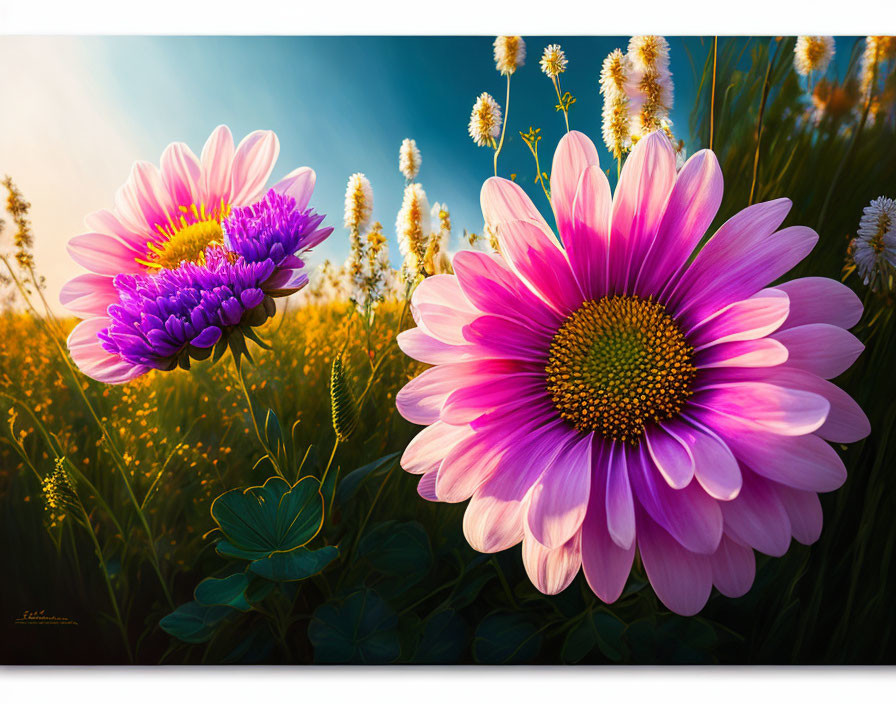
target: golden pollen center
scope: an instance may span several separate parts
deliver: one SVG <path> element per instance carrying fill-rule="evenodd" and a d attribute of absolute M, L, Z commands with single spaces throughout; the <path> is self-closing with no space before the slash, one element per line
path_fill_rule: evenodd
<path fill-rule="evenodd" d="M 693 350 L 675 321 L 660 303 L 634 296 L 614 296 L 587 301 L 569 316 L 553 338 L 546 370 L 548 391 L 556 408 L 562 417 L 583 432 L 597 431 L 607 439 L 637 444 L 646 426 L 678 415 L 691 392 L 690 388 L 696 372 L 692 359 Z"/>
<path fill-rule="evenodd" d="M 222 202 L 219 206 L 210 211 L 203 206 L 181 207 L 182 213 L 178 219 L 169 218 L 169 222 L 155 226 L 161 238 L 154 242 L 147 242 L 147 255 L 135 260 L 155 271 L 163 269 L 174 269 L 184 262 L 204 263 L 206 249 L 210 246 L 223 244 L 223 231 L 221 223 L 229 215 L 230 207 Z"/>

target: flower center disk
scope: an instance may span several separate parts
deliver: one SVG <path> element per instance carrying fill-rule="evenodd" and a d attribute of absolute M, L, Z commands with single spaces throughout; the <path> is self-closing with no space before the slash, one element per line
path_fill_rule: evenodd
<path fill-rule="evenodd" d="M 546 370 L 548 391 L 559 414 L 582 432 L 597 431 L 607 439 L 637 443 L 647 424 L 660 422 L 678 415 L 690 393 L 696 370 L 692 360 L 693 350 L 675 321 L 660 303 L 634 296 L 614 296 L 587 301 L 569 316 L 553 338 Z"/>
<path fill-rule="evenodd" d="M 188 262 L 204 264 L 206 250 L 209 246 L 220 245 L 223 241 L 223 231 L 221 223 L 230 214 L 230 207 L 222 202 L 217 208 L 207 211 L 204 205 L 181 206 L 182 213 L 177 220 L 170 218 L 168 223 L 155 226 L 161 238 L 158 242 L 147 242 L 147 254 L 144 259 L 138 258 L 137 262 L 146 266 L 151 270 L 176 269 L 181 263 Z"/>

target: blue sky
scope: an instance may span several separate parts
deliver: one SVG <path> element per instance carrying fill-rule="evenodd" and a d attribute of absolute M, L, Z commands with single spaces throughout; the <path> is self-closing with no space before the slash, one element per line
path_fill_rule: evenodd
<path fill-rule="evenodd" d="M 347 254 L 347 237 L 341 226 L 345 184 L 349 175 L 360 170 L 371 180 L 375 195 L 374 215 L 391 233 L 402 198 L 403 178 L 396 167 L 402 138 L 415 138 L 424 158 L 419 178 L 432 202 L 447 203 L 455 231 L 482 229 L 478 195 L 482 181 L 492 173 L 492 150 L 475 146 L 466 133 L 471 106 L 480 92 L 489 91 L 503 106 L 505 83 L 492 62 L 492 37 L 166 37 L 0 38 L 0 58 L 6 66 L 13 56 L 20 69 L 11 90 L 16 97 L 0 110 L 0 169 L 17 179 L 34 206 L 38 262 L 48 276 L 51 294 L 77 270 L 64 253 L 63 242 L 83 230 L 82 219 L 91 210 L 111 206 L 115 188 L 126 179 L 132 160 L 143 159 L 156 163 L 168 142 L 185 141 L 198 153 L 213 127 L 228 123 L 237 140 L 254 129 L 274 129 L 282 144 L 274 179 L 304 164 L 316 169 L 318 179 L 313 205 L 338 229 L 313 257 L 316 264 L 326 257 L 340 262 Z M 534 163 L 518 132 L 531 126 L 542 127 L 542 167 L 548 171 L 553 148 L 565 129 L 549 79 L 539 71 L 538 60 L 545 45 L 559 41 L 570 62 L 562 86 L 578 98 L 570 113 L 570 124 L 600 142 L 600 99 L 597 80 L 603 58 L 615 48 L 625 48 L 629 37 L 527 37 L 527 64 L 513 76 L 510 119 L 499 167 L 502 176 L 514 173 L 539 206 L 546 209 L 545 198 L 533 181 Z M 703 146 L 692 144 L 687 127 L 697 84 L 688 51 L 700 71 L 710 44 L 707 39 L 670 37 L 675 104 L 671 115 L 676 135 L 685 140 L 689 153 Z M 611 166 L 609 155 L 602 150 L 602 163 Z M 393 234 L 393 262 L 398 256 Z"/>

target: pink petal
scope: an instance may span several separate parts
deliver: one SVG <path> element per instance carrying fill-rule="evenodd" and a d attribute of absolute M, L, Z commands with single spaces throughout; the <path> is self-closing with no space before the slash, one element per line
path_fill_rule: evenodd
<path fill-rule="evenodd" d="M 147 241 L 154 241 L 155 237 L 148 235 L 145 221 L 141 226 L 140 232 L 136 232 L 126 226 L 115 214 L 108 210 L 101 210 L 88 214 L 85 218 L 85 223 L 87 227 L 96 232 L 118 238 L 137 255 L 144 255 L 147 250 Z"/>
<path fill-rule="evenodd" d="M 303 211 L 308 207 L 315 186 L 316 176 L 315 171 L 308 167 L 299 167 L 291 172 L 285 177 L 276 183 L 272 188 L 275 192 L 294 198 L 296 202 L 296 209 Z"/>
<path fill-rule="evenodd" d="M 722 594 L 730 598 L 737 598 L 747 593 L 752 585 L 755 578 L 755 558 L 753 550 L 736 542 L 726 536 L 722 540 L 717 551 L 710 557 L 713 583 Z"/>
<path fill-rule="evenodd" d="M 505 222 L 499 226 L 498 235 L 502 254 L 512 270 L 536 293 L 552 307 L 564 316 L 579 307 L 583 301 L 583 296 L 569 266 L 565 255 L 534 223 L 518 220 Z"/>
<path fill-rule="evenodd" d="M 94 274 L 83 274 L 72 279 L 65 283 L 60 291 L 59 298 L 61 304 L 73 313 L 81 317 L 105 316 L 108 306 L 119 301 L 118 291 L 114 288 L 111 277 Z"/>
<path fill-rule="evenodd" d="M 806 277 L 778 284 L 776 288 L 784 291 L 791 299 L 790 313 L 781 330 L 813 323 L 825 323 L 848 329 L 855 325 L 860 319 L 863 307 L 860 299 L 851 289 L 832 279 L 821 277 Z"/>
<path fill-rule="evenodd" d="M 562 137 L 555 151 L 551 170 L 550 181 L 551 202 L 563 244 L 569 249 L 575 237 L 570 237 L 575 230 L 572 226 L 574 205 L 577 189 L 587 167 L 595 167 L 600 174 L 598 154 L 596 148 L 589 138 L 580 132 L 572 131 Z M 607 182 L 606 191 L 606 200 L 604 207 L 609 206 L 609 186 Z M 600 200 L 605 193 L 601 192 L 595 199 Z M 606 217 L 601 221 L 607 223 Z"/>
<path fill-rule="evenodd" d="M 462 251 L 455 255 L 452 262 L 457 278 L 466 300 L 480 311 L 513 320 L 531 329 L 551 335 L 559 328 L 562 318 L 541 299 L 529 290 L 519 277 L 510 270 L 499 255 L 490 255 L 482 252 Z"/>
<path fill-rule="evenodd" d="M 744 472 L 744 480 L 741 492 L 734 500 L 720 504 L 725 524 L 725 533 L 741 543 L 768 555 L 779 556 L 785 554 L 789 547 L 791 532 L 790 522 L 786 511 L 771 483 L 749 472 Z"/>
<path fill-rule="evenodd" d="M 242 140 L 233 157 L 231 177 L 231 201 L 234 206 L 248 205 L 258 199 L 273 169 L 279 154 L 280 147 L 278 138 L 274 132 L 269 130 L 260 130 L 251 133 Z"/>
<path fill-rule="evenodd" d="M 132 185 L 137 204 L 146 223 L 152 228 L 159 224 L 167 224 L 174 213 L 175 208 L 168 189 L 163 180 L 160 172 L 154 165 L 148 162 L 138 161 L 133 166 L 129 180 Z"/>
<path fill-rule="evenodd" d="M 578 532 L 585 517 L 591 485 L 592 432 L 562 449 L 532 489 L 527 517 L 528 529 L 536 540 L 548 549 L 560 548 Z"/>
<path fill-rule="evenodd" d="M 513 407 L 522 399 L 530 399 L 534 401 L 545 397 L 543 374 L 519 373 L 513 361 L 490 360 L 496 364 L 504 363 L 506 370 L 498 373 L 490 374 L 488 378 L 478 383 L 467 384 L 455 390 L 446 398 L 440 413 L 441 420 L 456 425 L 471 423 L 483 415 L 505 407 Z"/>
<path fill-rule="evenodd" d="M 701 282 L 701 287 L 693 286 L 678 313 L 685 311 L 685 325 L 701 320 L 729 304 L 749 297 L 786 273 L 807 256 L 817 242 L 819 236 L 808 227 L 796 226 L 782 230 L 760 242 L 742 255 L 740 259 L 720 263 L 714 275 Z"/>
<path fill-rule="evenodd" d="M 448 452 L 460 441 L 473 433 L 469 426 L 453 426 L 439 421 L 425 428 L 414 437 L 405 449 L 400 462 L 403 469 L 411 474 L 424 474 L 436 471 Z"/>
<path fill-rule="evenodd" d="M 437 472 L 430 472 L 420 477 L 417 488 L 418 495 L 428 501 L 435 502 L 439 501 L 435 491 Z"/>
<path fill-rule="evenodd" d="M 482 187 L 480 197 L 481 206 L 485 223 L 491 227 L 500 230 L 500 226 L 507 222 L 525 220 L 533 222 L 555 246 L 559 247 L 559 241 L 542 216 L 540 212 L 520 186 L 513 182 L 502 178 L 492 177 L 485 181 Z"/>
<path fill-rule="evenodd" d="M 199 185 L 201 174 L 201 168 L 199 160 L 189 147 L 185 143 L 177 142 L 169 145 L 162 154 L 161 161 L 161 173 L 164 184 L 169 193 L 174 204 L 181 206 L 187 206 L 200 203 L 201 198 Z"/>
<path fill-rule="evenodd" d="M 125 383 L 149 371 L 147 367 L 135 365 L 105 351 L 96 335 L 111 324 L 111 320 L 102 316 L 81 321 L 72 331 L 68 337 L 67 344 L 72 359 L 83 374 L 101 382 L 111 384 Z"/>
<path fill-rule="evenodd" d="M 527 574 L 535 587 L 541 592 L 548 595 L 558 594 L 569 586 L 578 572 L 582 564 L 581 533 L 577 532 L 566 543 L 554 549 L 546 548 L 528 533 L 523 540 L 522 557 Z"/>
<path fill-rule="evenodd" d="M 70 239 L 67 245 L 69 253 L 73 260 L 90 271 L 99 274 L 112 277 L 120 273 L 141 273 L 146 269 L 136 262 L 133 251 L 116 239 L 97 233 L 89 233 L 76 236 Z"/>
<path fill-rule="evenodd" d="M 203 203 L 208 207 L 213 208 L 222 203 L 229 203 L 231 196 L 231 182 L 232 166 L 234 155 L 234 144 L 232 135 L 228 127 L 220 124 L 212 133 L 203 147 L 200 158 L 202 170 L 200 181 L 200 190 Z"/>
<path fill-rule="evenodd" d="M 627 464 L 634 492 L 640 504 L 655 522 L 661 526 L 684 547 L 693 552 L 708 554 L 715 553 L 722 535 L 722 515 L 716 501 L 711 498 L 694 482 L 682 489 L 672 489 L 655 468 L 647 451 L 642 447 L 629 448 L 627 452 Z"/>
<path fill-rule="evenodd" d="M 556 427 L 534 432 L 532 437 L 510 448 L 502 457 L 495 472 L 476 489 L 465 512 L 463 526 L 466 539 L 473 548 L 481 552 L 492 553 L 512 547 L 523 539 L 527 495 L 532 487 L 552 462 L 562 444 L 556 442 Z"/>
<path fill-rule="evenodd" d="M 681 422 L 673 421 L 663 425 L 651 426 L 646 429 L 645 439 L 649 454 L 659 472 L 670 486 L 675 489 L 682 489 L 690 483 L 694 475 L 694 459 L 687 442 L 680 439 L 675 433 L 675 428 L 679 426 Z"/>
<path fill-rule="evenodd" d="M 673 186 L 654 239 L 642 262 L 636 262 L 638 273 L 634 292 L 647 295 L 661 289 L 683 266 L 711 224 L 722 201 L 723 181 L 721 169 L 713 152 L 702 150 L 694 154 L 681 169 Z"/>
<path fill-rule="evenodd" d="M 638 548 L 649 580 L 658 597 L 667 608 L 683 616 L 690 616 L 699 612 L 707 602 L 712 588 L 712 574 L 710 557 L 688 551 L 656 523 L 641 509 L 638 513 Z"/>
<path fill-rule="evenodd" d="M 486 357 L 478 347 L 471 345 L 454 345 L 443 342 L 428 335 L 420 328 L 411 328 L 398 334 L 396 341 L 400 349 L 411 358 L 426 364 L 441 364 L 466 361 Z"/>
<path fill-rule="evenodd" d="M 447 396 L 465 380 L 461 370 L 466 370 L 465 363 L 440 365 L 426 370 L 405 385 L 396 395 L 396 406 L 400 414 L 408 421 L 423 425 L 430 425 L 439 420 L 439 413 Z"/>
<path fill-rule="evenodd" d="M 572 221 L 564 232 L 564 239 L 571 267 L 586 297 L 596 298 L 607 294 L 609 277 L 609 226 L 612 201 L 609 183 L 605 174 L 598 166 L 588 166 L 582 175 L 573 207 Z"/>
<path fill-rule="evenodd" d="M 831 406 L 824 397 L 813 393 L 760 382 L 734 382 L 725 384 L 714 384 L 699 391 L 691 398 L 693 403 L 707 409 L 736 419 L 754 429 L 784 435 L 804 435 L 814 432 L 825 422 Z"/>
<path fill-rule="evenodd" d="M 838 454 L 826 442 L 816 435 L 789 437 L 763 432 L 750 431 L 742 423 L 719 421 L 720 417 L 706 417 L 707 422 L 713 423 L 714 429 L 720 434 L 739 460 L 760 475 L 777 482 L 802 490 L 818 492 L 834 491 L 846 481 L 846 470 Z"/>
<path fill-rule="evenodd" d="M 786 294 L 776 289 L 766 289 L 746 299 L 732 303 L 695 325 L 688 334 L 688 339 L 697 351 L 719 344 L 762 338 L 778 329 L 789 313 L 789 299 Z"/>
<path fill-rule="evenodd" d="M 538 333 L 514 321 L 501 317 L 489 315 L 481 315 L 463 328 L 463 337 L 479 350 L 481 355 L 536 362 L 543 366 L 547 364 L 552 336 L 544 333 Z"/>
<path fill-rule="evenodd" d="M 753 248 L 778 229 L 793 204 L 787 199 L 778 200 L 755 204 L 741 211 L 725 222 L 701 250 L 694 260 L 668 294 L 668 302 L 675 308 L 693 292 L 697 293 L 718 278 L 720 269 L 728 267 L 731 262 L 739 261 Z"/>
<path fill-rule="evenodd" d="M 582 551 L 583 569 L 587 582 L 594 593 L 606 603 L 612 603 L 621 595 L 630 572 L 635 552 L 634 541 L 627 550 L 620 548 L 609 535 L 606 509 L 606 492 L 605 483 L 601 475 L 604 469 L 601 459 L 601 452 L 595 442 L 592 475 L 592 485 L 587 513 L 582 525 Z"/>
<path fill-rule="evenodd" d="M 661 132 L 655 132 L 638 141 L 625 162 L 613 199 L 610 242 L 610 293 L 629 292 L 635 277 L 654 238 L 669 194 L 675 179 L 675 156 L 668 138 Z"/>
<path fill-rule="evenodd" d="M 694 355 L 694 364 L 698 369 L 741 367 L 770 367 L 780 365 L 787 361 L 788 351 L 786 347 L 776 340 L 768 338 L 724 343 L 703 349 Z"/>
<path fill-rule="evenodd" d="M 784 344 L 789 353 L 787 366 L 802 369 L 826 379 L 833 378 L 847 370 L 864 350 L 864 346 L 855 336 L 838 326 L 822 323 L 814 323 L 791 328 L 776 333 L 771 337 Z"/>
<path fill-rule="evenodd" d="M 449 275 L 438 275 L 427 278 L 418 285 L 412 296 L 412 312 L 415 320 L 425 333 L 443 342 L 454 345 L 462 345 L 466 344 L 463 334 L 463 327 L 480 315 L 466 300 L 461 293 L 457 277 Z"/>
<path fill-rule="evenodd" d="M 816 542 L 821 534 L 823 522 L 823 516 L 821 504 L 818 495 L 812 492 L 802 491 L 775 483 L 774 488 L 789 517 L 792 535 L 799 542 L 806 545 L 810 545 Z"/>
<path fill-rule="evenodd" d="M 620 548 L 627 549 L 634 544 L 635 536 L 635 526 L 634 505 L 625 454 L 624 447 L 613 444 L 605 454 L 606 468 L 606 504 L 607 526 L 610 535 L 613 540 Z"/>
<path fill-rule="evenodd" d="M 710 496 L 721 501 L 728 501 L 737 496 L 741 487 L 741 472 L 734 455 L 725 442 L 709 429 L 689 419 L 691 422 L 670 426 L 667 422 L 666 426 L 681 440 L 686 443 L 694 459 L 695 475 L 699 484 Z"/>

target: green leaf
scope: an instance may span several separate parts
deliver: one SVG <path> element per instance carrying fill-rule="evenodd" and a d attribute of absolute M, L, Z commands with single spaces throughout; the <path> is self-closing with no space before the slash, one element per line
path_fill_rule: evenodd
<path fill-rule="evenodd" d="M 597 643 L 597 636 L 590 618 L 586 617 L 571 629 L 568 633 L 561 650 L 561 660 L 566 664 L 576 664 L 592 651 Z"/>
<path fill-rule="evenodd" d="M 279 453 L 283 442 L 282 430 L 277 416 L 273 409 L 267 409 L 266 416 L 264 420 L 264 429 L 266 441 L 269 448 L 275 453 Z"/>
<path fill-rule="evenodd" d="M 406 587 L 412 586 L 426 575 L 432 564 L 432 553 L 427 533 L 420 524 L 414 521 L 409 522 L 387 521 L 375 526 L 359 543 L 358 557 L 366 557 L 375 569 L 386 574 L 397 576 Z"/>
<path fill-rule="evenodd" d="M 620 662 L 623 658 L 624 653 L 623 634 L 626 628 L 625 623 L 607 611 L 600 610 L 593 613 L 592 621 L 596 635 L 598 648 L 605 657 L 614 662 Z"/>
<path fill-rule="evenodd" d="M 277 586 L 274 582 L 256 576 L 251 581 L 245 593 L 246 600 L 253 606 L 263 601 Z"/>
<path fill-rule="evenodd" d="M 393 610 L 370 589 L 363 589 L 353 593 L 340 602 L 329 602 L 316 609 L 308 628 L 308 636 L 314 647 L 315 662 L 326 663 L 387 664 L 395 661 L 400 653 L 400 643 L 397 628 L 398 619 Z"/>
<path fill-rule="evenodd" d="M 206 606 L 228 606 L 243 611 L 251 610 L 251 606 L 246 600 L 244 594 L 249 584 L 249 576 L 244 573 L 238 573 L 222 579 L 214 578 L 208 578 L 199 583 L 194 591 L 194 597 L 196 601 Z"/>
<path fill-rule="evenodd" d="M 281 477 L 271 477 L 263 485 L 229 491 L 216 498 L 212 505 L 211 515 L 218 524 L 229 545 L 225 550 L 232 546 L 231 556 L 242 557 L 239 553 L 260 553 L 259 557 L 292 550 L 304 545 L 316 535 L 322 525 L 323 515 L 323 501 L 318 480 L 312 477 L 304 477 L 292 487 Z"/>
<path fill-rule="evenodd" d="M 450 601 L 451 606 L 457 609 L 462 609 L 475 601 L 484 586 L 496 576 L 495 570 L 490 569 L 489 570 L 480 572 L 466 579 L 457 587 L 455 592 Z"/>
<path fill-rule="evenodd" d="M 401 452 L 395 452 L 377 459 L 353 471 L 344 477 L 340 482 L 337 488 L 336 495 L 336 500 L 341 506 L 354 496 L 364 479 L 380 470 L 385 468 L 398 458 Z"/>
<path fill-rule="evenodd" d="M 437 613 L 431 616 L 426 622 L 422 636 L 414 655 L 413 662 L 420 664 L 447 664 L 459 662 L 464 654 L 468 633 L 468 627 L 464 620 L 453 610 L 448 609 Z"/>
<path fill-rule="evenodd" d="M 505 612 L 493 612 L 484 618 L 477 628 L 472 647 L 474 660 L 482 664 L 519 664 L 529 662 L 537 656 L 541 648 L 542 637 L 537 628 L 521 614 Z"/>
<path fill-rule="evenodd" d="M 220 540 L 216 546 L 216 550 L 221 557 L 230 558 L 234 558 L 248 560 L 255 560 L 264 558 L 268 555 L 268 551 L 250 551 L 244 550 L 233 545 L 224 540 Z"/>
<path fill-rule="evenodd" d="M 234 612 L 227 606 L 206 606 L 195 601 L 191 601 L 179 607 L 173 612 L 164 617 L 159 623 L 160 627 L 169 634 L 185 642 L 192 643 L 201 643 L 209 640 L 212 636 L 216 627 L 228 616 Z"/>
<path fill-rule="evenodd" d="M 279 582 L 297 581 L 311 576 L 318 573 L 338 556 L 338 549 L 332 545 L 314 551 L 301 548 L 285 553 L 276 553 L 267 558 L 256 560 L 250 564 L 249 569 L 254 573 L 268 580 Z"/>

